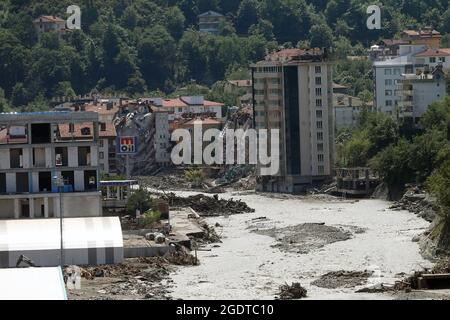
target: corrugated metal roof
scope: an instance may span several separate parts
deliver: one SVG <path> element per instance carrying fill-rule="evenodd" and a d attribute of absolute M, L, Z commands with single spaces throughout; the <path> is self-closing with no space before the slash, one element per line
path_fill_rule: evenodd
<path fill-rule="evenodd" d="M 40 219 L 8 220 L 0 220 L 0 251 L 19 251 L 42 250 L 58 250 L 60 247 L 60 219 Z M 118 217 L 94 217 L 90 218 L 67 218 L 63 219 L 63 235 L 64 239 L 63 243 L 64 249 L 81 249 L 94 248 L 117 247 L 123 247 L 123 242 L 121 225 Z"/>
<path fill-rule="evenodd" d="M 50 267 L 48 268 L 22 268 L 0 269 L 0 282 L 1 286 L 0 295 L 0 300 L 67 300 L 66 290 L 61 268 L 59 267 Z"/>

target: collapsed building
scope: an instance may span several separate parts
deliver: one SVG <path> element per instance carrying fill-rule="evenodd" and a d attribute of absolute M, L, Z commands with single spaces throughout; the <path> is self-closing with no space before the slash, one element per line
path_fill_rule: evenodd
<path fill-rule="evenodd" d="M 138 175 L 149 174 L 157 170 L 162 166 L 167 166 L 170 162 L 170 142 L 168 112 L 151 106 L 149 103 L 141 101 L 137 102 L 129 102 L 120 106 L 116 117 L 114 123 L 118 136 L 124 137 L 126 136 L 137 137 L 137 144 L 133 160 L 127 162 L 127 157 L 118 155 L 117 160 L 117 167 L 119 172 L 123 173 L 128 172 L 129 175 Z"/>

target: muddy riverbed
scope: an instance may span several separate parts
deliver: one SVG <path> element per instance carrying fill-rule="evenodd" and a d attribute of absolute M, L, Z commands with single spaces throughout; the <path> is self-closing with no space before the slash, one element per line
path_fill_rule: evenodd
<path fill-rule="evenodd" d="M 212 251 L 199 251 L 200 266 L 181 267 L 169 275 L 172 281 L 169 290 L 172 298 L 193 299 L 272 299 L 276 296 L 280 286 L 286 283 L 299 282 L 308 290 L 308 299 L 395 299 L 395 293 L 354 293 L 360 288 L 381 283 L 392 284 L 402 277 L 401 273 L 409 273 L 432 265 L 420 256 L 417 243 L 412 241 L 413 237 L 425 231 L 429 223 L 410 212 L 389 210 L 390 203 L 378 200 L 345 200 L 329 197 L 305 197 L 248 193 L 224 193 L 219 197 L 239 199 L 246 202 L 256 212 L 222 217 L 206 218 L 208 224 L 221 226 L 215 229 L 222 238 L 222 244 L 209 247 Z M 190 192 L 176 192 L 182 196 L 194 194 Z M 335 274 L 345 278 L 332 279 Z M 356 279 L 350 279 L 353 271 Z"/>

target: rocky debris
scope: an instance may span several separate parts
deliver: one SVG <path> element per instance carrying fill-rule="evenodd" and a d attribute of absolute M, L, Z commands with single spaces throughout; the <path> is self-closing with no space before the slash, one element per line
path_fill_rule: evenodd
<path fill-rule="evenodd" d="M 167 193 L 161 196 L 163 199 L 167 200 L 171 207 L 190 207 L 196 211 L 201 216 L 214 216 L 235 214 L 248 213 L 254 212 L 255 210 L 251 208 L 244 202 L 240 200 L 233 200 L 232 198 L 228 200 L 219 198 L 218 195 L 210 196 L 202 194 L 186 197 L 182 197 L 178 196 L 173 193 Z"/>
<path fill-rule="evenodd" d="M 199 240 L 203 244 L 220 243 L 222 242 L 220 237 L 217 233 L 215 229 L 215 227 L 220 227 L 220 224 L 213 227 L 204 221 L 200 221 L 200 227 L 205 231 L 203 236 L 201 239 L 196 239 L 197 243 Z"/>
<path fill-rule="evenodd" d="M 178 246 L 177 250 L 176 251 L 171 253 L 167 253 L 164 257 L 168 262 L 174 265 L 191 266 L 198 265 L 199 263 L 198 259 L 189 252 L 186 248 L 182 246 Z"/>
<path fill-rule="evenodd" d="M 323 185 L 308 189 L 306 193 L 312 195 L 317 194 L 333 194 L 337 189 L 337 183 L 335 182 L 334 182 L 327 184 L 323 184 Z"/>
<path fill-rule="evenodd" d="M 279 295 L 279 299 L 284 300 L 300 299 L 306 297 L 307 297 L 307 290 L 301 286 L 301 284 L 297 282 L 295 282 L 290 285 L 286 284 L 280 286 L 279 291 L 280 289 Z"/>
<path fill-rule="evenodd" d="M 407 190 L 401 199 L 393 204 L 389 209 L 396 210 L 407 210 L 416 214 L 424 219 L 429 222 L 433 221 L 436 215 L 436 205 L 434 200 L 419 186 L 409 186 Z"/>
<path fill-rule="evenodd" d="M 284 251 L 304 254 L 308 253 L 312 250 L 318 249 L 335 242 L 351 239 L 352 233 L 342 227 L 327 226 L 323 223 L 307 223 L 303 224 L 281 228 L 275 228 L 263 230 L 252 230 L 253 232 L 264 235 L 270 236 L 276 239 L 277 243 L 272 246 Z"/>
<path fill-rule="evenodd" d="M 255 165 L 236 165 L 226 167 L 223 172 L 219 173 L 219 178 L 214 181 L 214 183 L 216 186 L 215 188 L 221 187 L 228 186 L 236 190 L 251 190 L 255 189 L 256 185 Z"/>
<path fill-rule="evenodd" d="M 341 270 L 327 273 L 323 275 L 318 279 L 311 282 L 311 284 L 319 287 L 331 289 L 342 288 L 350 288 L 365 284 L 373 272 L 365 271 L 347 271 Z"/>
<path fill-rule="evenodd" d="M 376 285 L 369 287 L 367 287 L 357 290 L 356 293 L 382 293 L 392 291 L 394 291 L 394 287 L 392 286 L 387 286 L 383 284 L 376 284 Z"/>
<path fill-rule="evenodd" d="M 412 274 L 406 277 L 401 280 L 395 282 L 394 286 L 388 286 L 381 284 L 371 287 L 361 289 L 355 292 L 376 293 L 394 291 L 396 292 L 401 291 L 409 292 L 412 290 L 419 288 L 419 278 L 426 274 L 441 274 L 450 273 L 450 257 L 447 257 L 438 261 L 432 269 L 425 268 L 421 271 L 416 271 Z"/>

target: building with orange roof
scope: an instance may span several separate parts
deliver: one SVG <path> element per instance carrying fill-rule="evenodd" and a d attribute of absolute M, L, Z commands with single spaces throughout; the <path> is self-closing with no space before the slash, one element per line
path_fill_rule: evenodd
<path fill-rule="evenodd" d="M 183 118 L 183 114 L 199 114 L 206 113 L 210 112 L 215 114 L 215 118 L 219 120 L 219 121 L 223 121 L 223 114 L 222 109 L 224 105 L 223 103 L 206 100 L 203 96 L 184 96 L 177 98 L 154 98 L 148 99 L 153 106 L 167 110 L 169 114 L 169 121 L 177 120 Z"/>
<path fill-rule="evenodd" d="M 60 36 L 62 36 L 69 32 L 70 30 L 66 28 L 66 21 L 60 18 L 61 17 L 47 15 L 43 15 L 33 21 L 33 24 L 37 33 L 39 37 L 43 33 L 52 32 L 56 32 Z"/>

